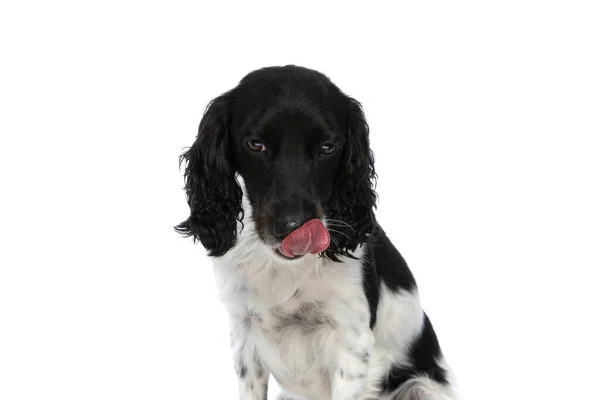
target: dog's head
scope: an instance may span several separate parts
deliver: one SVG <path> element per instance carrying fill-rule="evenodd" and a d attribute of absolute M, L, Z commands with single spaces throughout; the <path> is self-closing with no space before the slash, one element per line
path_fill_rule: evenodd
<path fill-rule="evenodd" d="M 373 187 L 375 176 L 372 153 L 369 148 L 368 127 L 359 103 L 343 93 L 323 74 L 298 66 L 262 68 L 245 76 L 237 87 L 213 100 L 209 105 L 201 121 L 196 141 L 180 158 L 187 163 L 185 171 L 185 188 L 191 212 L 190 217 L 176 227 L 179 232 L 200 241 L 212 256 L 221 256 L 235 245 L 237 237 L 237 222 L 243 219 L 242 190 L 236 178 L 237 173 L 243 178 L 257 232 L 263 242 L 276 250 L 286 236 L 309 220 L 320 219 L 327 225 L 332 240 L 324 254 L 335 261 L 339 255 L 347 255 L 366 239 L 375 227 L 374 209 L 376 197 Z"/>

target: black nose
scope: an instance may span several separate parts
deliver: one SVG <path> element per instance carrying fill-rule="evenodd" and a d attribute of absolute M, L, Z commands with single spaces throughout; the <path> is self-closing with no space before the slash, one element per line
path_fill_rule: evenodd
<path fill-rule="evenodd" d="M 279 239 L 283 239 L 289 235 L 290 233 L 299 228 L 310 219 L 297 215 L 292 215 L 278 218 L 274 221 L 273 232 L 274 236 Z"/>

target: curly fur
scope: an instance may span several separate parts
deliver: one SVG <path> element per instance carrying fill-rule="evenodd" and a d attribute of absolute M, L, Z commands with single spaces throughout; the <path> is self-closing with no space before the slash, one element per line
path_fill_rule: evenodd
<path fill-rule="evenodd" d="M 339 260 L 338 256 L 350 256 L 360 243 L 364 243 L 375 227 L 375 218 L 373 210 L 376 206 L 377 195 L 374 189 L 376 178 L 373 154 L 369 146 L 369 129 L 360 103 L 352 98 L 347 98 L 349 135 L 352 139 L 345 150 L 344 156 L 345 164 L 341 169 L 341 173 L 336 177 L 335 192 L 331 200 L 327 203 L 326 209 L 333 220 L 347 220 L 352 222 L 352 226 L 338 226 L 339 233 L 333 233 L 335 239 L 330 249 L 324 254 L 333 260 Z"/>
<path fill-rule="evenodd" d="M 195 241 L 200 241 L 209 252 L 210 256 L 221 256 L 235 245 L 237 236 L 236 222 L 243 219 L 243 210 L 241 206 L 242 191 L 236 179 L 236 171 L 230 163 L 227 128 L 231 95 L 224 94 L 210 103 L 200 123 L 197 138 L 193 145 L 180 156 L 180 165 L 185 162 L 185 189 L 191 213 L 188 219 L 175 227 L 177 231 L 186 236 L 192 236 Z"/>

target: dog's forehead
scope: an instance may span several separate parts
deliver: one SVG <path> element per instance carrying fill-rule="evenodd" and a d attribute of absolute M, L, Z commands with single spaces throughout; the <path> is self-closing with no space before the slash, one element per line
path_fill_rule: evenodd
<path fill-rule="evenodd" d="M 291 79 L 283 82 L 275 79 L 242 82 L 234 91 L 236 100 L 233 112 L 233 121 L 235 126 L 242 126 L 246 132 L 255 129 L 269 130 L 283 133 L 294 132 L 299 130 L 306 135 L 310 135 L 320 131 L 335 130 L 339 128 L 337 119 L 341 117 L 340 112 L 343 108 L 339 90 L 332 90 L 324 82 L 312 79 Z"/>
<path fill-rule="evenodd" d="M 284 141 L 299 144 L 321 139 L 327 133 L 334 133 L 338 128 L 332 118 L 309 103 L 301 104 L 280 104 L 271 105 L 257 105 L 254 110 L 238 117 L 236 133 L 245 138 L 256 138 L 272 144 L 280 143 Z"/>
<path fill-rule="evenodd" d="M 318 112 L 308 110 L 300 108 L 280 108 L 266 114 L 261 122 L 262 128 L 265 132 L 278 138 L 295 137 L 305 139 L 310 138 L 315 135 L 319 136 L 329 129 L 322 115 Z"/>

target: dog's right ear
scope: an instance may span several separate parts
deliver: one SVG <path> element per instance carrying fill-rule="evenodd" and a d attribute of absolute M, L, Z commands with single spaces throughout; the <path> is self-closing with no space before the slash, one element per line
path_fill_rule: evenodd
<path fill-rule="evenodd" d="M 209 252 L 209 256 L 223 256 L 237 241 L 237 222 L 243 219 L 242 198 L 242 191 L 236 179 L 236 171 L 230 160 L 228 130 L 233 97 L 229 92 L 212 101 L 208 106 L 200 123 L 197 137 L 192 146 L 180 156 L 180 164 L 186 163 L 184 176 L 186 193 L 191 215 L 188 219 L 175 227 L 176 231 L 185 236 L 192 236 L 195 242 L 199 240 Z"/>

